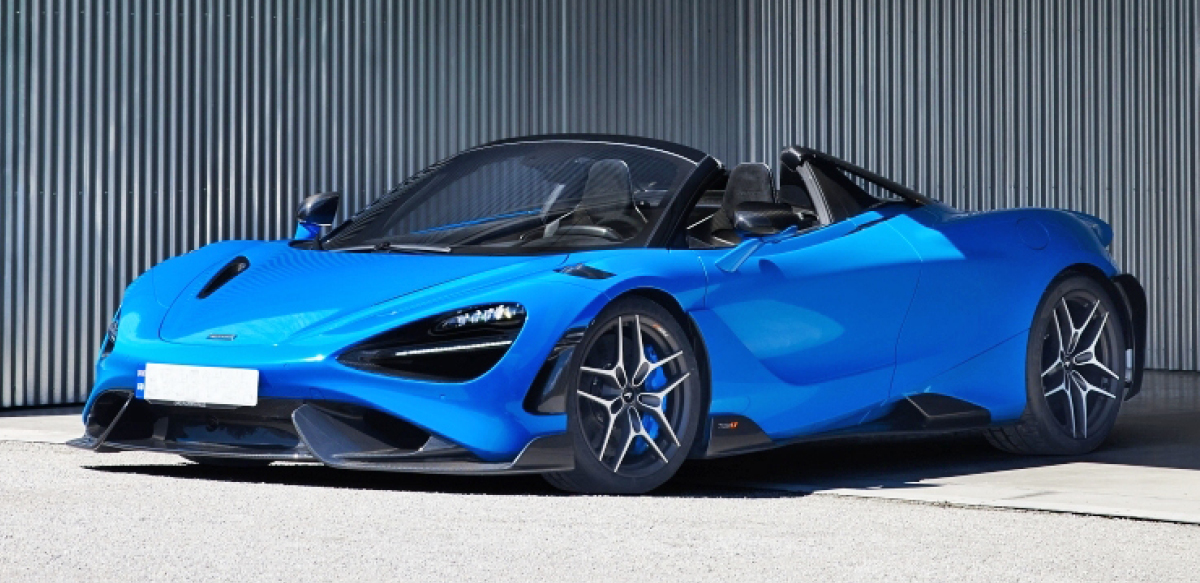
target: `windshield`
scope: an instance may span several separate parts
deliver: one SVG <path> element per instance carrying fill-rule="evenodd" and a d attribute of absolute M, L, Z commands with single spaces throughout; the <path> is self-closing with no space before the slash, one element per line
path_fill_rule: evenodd
<path fill-rule="evenodd" d="M 638 146 L 592 142 L 555 141 L 508 144 L 481 148 L 460 154 L 419 173 L 380 198 L 331 233 L 323 247 L 330 250 L 380 250 L 439 252 L 566 250 L 643 245 L 664 210 L 696 167 L 692 161 L 663 151 Z"/>

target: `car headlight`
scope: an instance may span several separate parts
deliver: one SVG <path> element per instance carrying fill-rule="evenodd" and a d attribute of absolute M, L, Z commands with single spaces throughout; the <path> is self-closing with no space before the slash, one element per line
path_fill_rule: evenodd
<path fill-rule="evenodd" d="M 488 371 L 501 359 L 515 339 L 526 318 L 525 307 L 514 303 L 498 303 L 465 308 L 418 320 L 367 340 L 351 347 L 338 357 L 339 362 L 358 369 L 403 377 L 446 382 L 460 382 L 477 377 Z"/>
<path fill-rule="evenodd" d="M 117 337 L 121 310 L 118 308 L 106 330 L 101 345 L 100 358 L 102 359 L 110 355 L 114 350 Z"/>
<path fill-rule="evenodd" d="M 444 332 L 472 326 L 491 324 L 503 324 L 507 322 L 513 322 L 524 319 L 525 313 L 524 307 L 519 304 L 506 303 L 460 310 L 453 315 L 440 321 L 434 329 L 438 332 Z"/>

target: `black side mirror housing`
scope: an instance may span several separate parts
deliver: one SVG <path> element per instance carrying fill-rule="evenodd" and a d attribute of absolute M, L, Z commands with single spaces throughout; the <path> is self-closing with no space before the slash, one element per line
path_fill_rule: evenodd
<path fill-rule="evenodd" d="M 802 221 L 789 204 L 785 203 L 759 202 L 743 202 L 736 207 L 734 229 L 743 237 L 764 237 L 777 234 L 791 227 L 801 229 L 811 226 L 803 223 L 812 221 Z"/>
<path fill-rule="evenodd" d="M 304 200 L 297 211 L 297 218 L 298 226 L 294 239 L 301 240 L 313 240 L 317 238 L 322 227 L 332 226 L 340 204 L 340 194 L 335 192 L 311 195 Z"/>

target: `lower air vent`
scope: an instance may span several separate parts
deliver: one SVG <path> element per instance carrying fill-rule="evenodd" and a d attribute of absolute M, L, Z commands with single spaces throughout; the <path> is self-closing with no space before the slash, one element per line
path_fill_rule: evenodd
<path fill-rule="evenodd" d="M 237 276 L 249 268 L 250 264 L 249 260 L 243 256 L 239 256 L 234 259 L 217 273 L 204 287 L 199 293 L 197 297 L 203 300 Z"/>

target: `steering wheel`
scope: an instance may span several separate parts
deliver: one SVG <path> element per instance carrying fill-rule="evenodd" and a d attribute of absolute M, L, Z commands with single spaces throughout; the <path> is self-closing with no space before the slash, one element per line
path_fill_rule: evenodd
<path fill-rule="evenodd" d="M 563 226 L 559 226 L 553 236 L 566 235 L 575 235 L 602 238 L 609 241 L 620 242 L 624 240 L 617 231 L 609 227 L 601 225 L 567 225 Z"/>
<path fill-rule="evenodd" d="M 615 232 L 620 238 L 619 240 L 624 241 L 637 235 L 645 225 L 644 221 L 639 221 L 629 216 L 618 216 L 605 217 L 597 222 L 597 225 Z"/>

